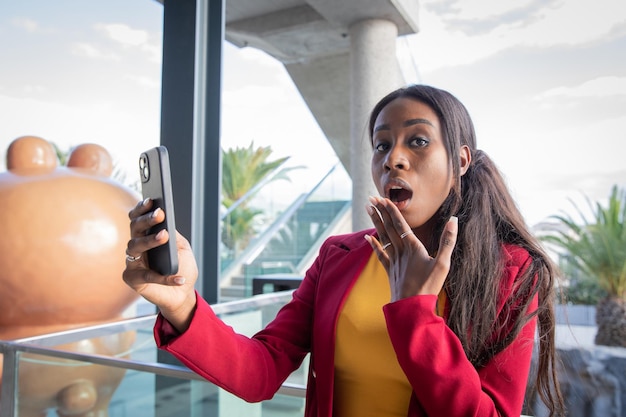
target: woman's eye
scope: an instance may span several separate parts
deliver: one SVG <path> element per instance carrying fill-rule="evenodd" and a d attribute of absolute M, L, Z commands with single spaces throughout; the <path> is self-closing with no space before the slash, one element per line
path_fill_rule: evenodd
<path fill-rule="evenodd" d="M 378 152 L 382 152 L 386 151 L 389 147 L 390 146 L 386 143 L 378 143 L 376 144 L 375 145 L 375 150 Z"/>
<path fill-rule="evenodd" d="M 411 139 L 410 144 L 413 146 L 420 147 L 424 147 L 428 145 L 429 143 L 428 139 L 421 137 L 415 137 Z"/>

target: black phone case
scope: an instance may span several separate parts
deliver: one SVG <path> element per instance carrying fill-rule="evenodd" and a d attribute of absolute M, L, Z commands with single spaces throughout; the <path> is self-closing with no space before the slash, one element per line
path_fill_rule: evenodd
<path fill-rule="evenodd" d="M 147 234 L 157 233 L 163 229 L 167 229 L 170 238 L 167 243 L 148 251 L 148 264 L 151 269 L 163 275 L 172 275 L 178 273 L 178 258 L 177 253 L 175 219 L 168 151 L 163 145 L 145 151 L 140 155 L 139 164 L 143 198 L 149 198 L 153 200 L 153 209 L 160 207 L 165 213 L 165 221 L 151 228 Z"/>

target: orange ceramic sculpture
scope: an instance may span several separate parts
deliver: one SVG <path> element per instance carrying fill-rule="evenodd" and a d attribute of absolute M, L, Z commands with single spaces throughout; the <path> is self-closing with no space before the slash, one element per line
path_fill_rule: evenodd
<path fill-rule="evenodd" d="M 128 212 L 139 200 L 138 194 L 110 178 L 113 168 L 111 156 L 103 147 L 93 144 L 80 145 L 73 150 L 66 166 L 59 166 L 54 146 L 40 137 L 25 136 L 12 141 L 6 159 L 7 172 L 0 173 L 0 293 L 0 339 L 12 339 L 117 319 L 136 299 L 136 294 L 125 285 L 121 278 L 125 265 L 125 249 L 129 236 Z M 102 402 L 96 398 L 101 389 L 98 384 L 112 384 L 111 379 L 104 376 L 97 377 L 88 371 L 82 379 L 55 371 L 56 376 L 38 380 L 31 388 L 19 386 L 28 391 L 33 403 L 37 402 L 53 408 L 73 403 L 72 393 L 79 393 L 77 409 L 89 410 Z M 129 338 L 119 338 L 119 352 L 129 348 Z M 36 398 L 39 391 L 47 398 Z M 71 415 L 84 415 L 78 412 Z"/>

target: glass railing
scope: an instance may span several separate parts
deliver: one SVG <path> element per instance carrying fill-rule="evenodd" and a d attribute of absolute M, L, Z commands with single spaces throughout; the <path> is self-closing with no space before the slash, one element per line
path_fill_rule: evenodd
<path fill-rule="evenodd" d="M 290 176 L 303 175 L 308 178 L 310 188 L 303 186 L 305 178 L 293 180 L 288 183 L 281 181 L 274 181 L 259 189 L 254 199 L 250 199 L 249 206 L 262 212 L 256 225 L 255 233 L 242 250 L 236 253 L 232 251 L 223 251 L 222 268 L 222 280 L 229 279 L 235 275 L 243 277 L 247 290 L 244 296 L 250 296 L 250 281 L 253 276 L 265 274 L 285 273 L 302 274 L 311 258 L 317 251 L 321 243 L 332 231 L 334 226 L 351 207 L 351 179 L 341 164 L 335 162 L 316 182 L 310 182 L 312 175 L 309 170 L 291 171 Z M 298 194 L 297 190 L 308 190 Z"/>
<path fill-rule="evenodd" d="M 3 359 L 0 398 L 0 417 L 18 417 L 66 415 L 123 417 L 240 416 L 266 417 L 273 416 L 295 417 L 303 414 L 308 358 L 299 370 L 292 374 L 273 399 L 259 403 L 248 403 L 206 381 L 176 361 L 171 356 L 157 349 L 152 334 L 155 315 L 146 316 L 51 334 L 11 341 L 0 341 L 0 353 Z M 251 335 L 265 326 L 275 315 L 279 308 L 291 299 L 291 291 L 261 295 L 247 299 L 213 305 L 213 310 L 239 333 Z"/>

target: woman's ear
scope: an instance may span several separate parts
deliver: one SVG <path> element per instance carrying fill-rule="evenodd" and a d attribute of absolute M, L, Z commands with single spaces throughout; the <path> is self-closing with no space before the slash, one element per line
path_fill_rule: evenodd
<path fill-rule="evenodd" d="M 471 152 L 468 146 L 466 145 L 462 145 L 459 152 L 460 158 L 460 175 L 463 176 L 467 171 L 471 162 Z"/>

